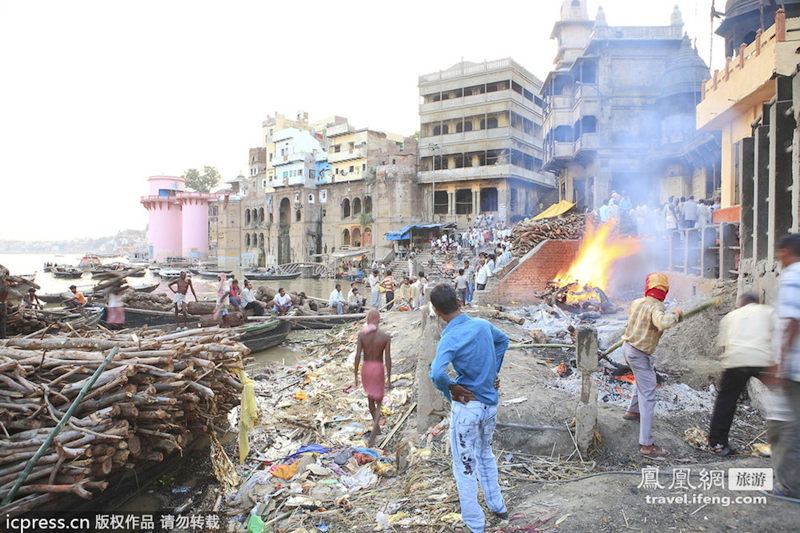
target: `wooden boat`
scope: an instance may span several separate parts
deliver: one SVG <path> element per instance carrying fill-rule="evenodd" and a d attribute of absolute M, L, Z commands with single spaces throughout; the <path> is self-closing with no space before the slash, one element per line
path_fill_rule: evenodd
<path fill-rule="evenodd" d="M 301 274 L 301 272 L 289 273 L 269 273 L 254 271 L 250 271 L 243 274 L 244 278 L 253 281 L 285 280 L 297 279 Z"/>
<path fill-rule="evenodd" d="M 83 270 L 70 267 L 58 266 L 53 269 L 51 273 L 55 278 L 64 279 L 76 279 L 82 277 L 84 272 Z"/>
<path fill-rule="evenodd" d="M 78 268 L 87 271 L 102 266 L 102 262 L 98 256 L 94 254 L 85 254 L 78 264 Z"/>
<path fill-rule="evenodd" d="M 150 284 L 146 284 L 134 286 L 131 286 L 136 292 L 151 293 L 155 291 L 161 283 L 152 283 Z"/>
<path fill-rule="evenodd" d="M 173 268 L 162 268 L 158 270 L 158 275 L 163 279 L 174 279 L 180 277 L 181 270 Z"/>
<path fill-rule="evenodd" d="M 282 344 L 286 339 L 292 328 L 291 322 L 286 320 L 274 320 L 259 324 L 247 324 L 233 328 L 233 331 L 239 332 L 238 336 L 234 338 L 245 345 L 253 352 L 262 351 Z"/>
<path fill-rule="evenodd" d="M 195 274 L 205 279 L 211 279 L 218 280 L 218 273 L 225 273 L 228 279 L 233 279 L 234 275 L 230 273 L 210 271 L 199 271 Z"/>
<path fill-rule="evenodd" d="M 145 326 L 152 327 L 175 325 L 175 315 L 174 311 L 163 311 L 125 307 L 125 321 L 124 326 L 127 328 L 137 328 Z M 196 315 L 188 314 L 188 323 L 194 325 L 200 322 L 201 315 Z M 179 316 L 182 323 L 182 312 Z"/>
<path fill-rule="evenodd" d="M 33 272 L 32 274 L 23 274 L 19 276 L 31 282 L 34 282 L 37 274 L 37 272 Z"/>

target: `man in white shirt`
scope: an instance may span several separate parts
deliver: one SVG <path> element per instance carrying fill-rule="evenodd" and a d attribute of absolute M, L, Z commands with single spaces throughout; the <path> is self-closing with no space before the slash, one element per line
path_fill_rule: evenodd
<path fill-rule="evenodd" d="M 252 285 L 249 280 L 245 280 L 244 287 L 240 294 L 240 298 L 243 309 L 253 311 L 255 316 L 263 316 L 265 313 L 266 304 L 256 299 L 254 294 L 252 292 Z"/>
<path fill-rule="evenodd" d="M 343 314 L 343 306 L 348 304 L 343 295 L 341 291 L 341 284 L 336 284 L 335 289 L 331 293 L 329 297 L 329 306 L 337 309 L 337 314 Z"/>
<path fill-rule="evenodd" d="M 293 304 L 290 296 L 285 292 L 284 288 L 279 288 L 279 293 L 273 298 L 274 305 L 273 309 L 277 315 L 285 315 L 289 310 Z"/>
<path fill-rule="evenodd" d="M 379 272 L 377 268 L 373 268 L 372 273 L 368 278 L 368 283 L 371 288 L 371 297 L 370 306 L 377 309 L 381 307 L 380 288 L 379 290 L 380 282 Z"/>
<path fill-rule="evenodd" d="M 478 271 L 475 278 L 476 290 L 480 291 L 484 290 L 488 282 L 488 278 L 492 276 L 492 263 L 487 261 Z"/>
<path fill-rule="evenodd" d="M 695 201 L 693 196 L 689 196 L 688 200 L 684 203 L 682 208 L 683 212 L 684 222 L 684 227 L 688 229 L 694 228 L 697 224 L 698 216 L 698 205 Z"/>
<path fill-rule="evenodd" d="M 361 297 L 358 288 L 352 287 L 348 294 L 347 300 L 348 304 L 348 313 L 361 313 L 365 303 L 365 299 Z"/>
<path fill-rule="evenodd" d="M 729 433 L 736 409 L 738 399 L 751 377 L 759 378 L 767 367 L 773 366 L 776 362 L 772 346 L 772 340 L 775 327 L 775 313 L 772 307 L 758 304 L 758 297 L 751 293 L 745 293 L 739 299 L 738 308 L 724 317 L 720 323 L 718 344 L 724 348 L 722 362 L 724 369 L 719 386 L 716 401 L 710 423 L 708 442 L 711 451 L 723 457 L 733 453 L 728 441 Z"/>

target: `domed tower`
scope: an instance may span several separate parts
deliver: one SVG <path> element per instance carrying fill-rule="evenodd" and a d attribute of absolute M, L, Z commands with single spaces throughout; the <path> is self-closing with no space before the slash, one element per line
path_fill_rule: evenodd
<path fill-rule="evenodd" d="M 725 39 L 725 49 L 726 57 L 734 57 L 738 52 L 738 47 L 743 43 L 747 45 L 751 44 L 755 39 L 756 32 L 761 28 L 765 30 L 774 24 L 775 9 L 772 2 L 765 0 L 728 0 L 725 7 L 724 20 L 715 32 Z M 777 4 L 785 9 L 787 19 L 800 16 L 800 0 L 780 0 Z"/>
<path fill-rule="evenodd" d="M 166 257 L 174 257 L 182 255 L 182 207 L 178 195 L 184 191 L 184 178 L 173 176 L 152 176 L 148 178 L 150 194 L 141 198 L 141 203 L 149 211 L 148 241 L 151 247 L 152 259 L 158 262 L 164 261 Z"/>
<path fill-rule="evenodd" d="M 560 19 L 555 24 L 550 37 L 558 40 L 558 51 L 555 61 L 556 69 L 568 68 L 576 59 L 582 55 L 590 40 L 591 31 L 594 23 L 588 16 L 587 0 L 563 0 Z"/>
<path fill-rule="evenodd" d="M 662 118 L 662 145 L 683 142 L 692 138 L 696 131 L 695 107 L 700 100 L 702 84 L 704 80 L 711 79 L 708 67 L 693 48 L 688 36 L 684 35 L 679 51 L 673 57 L 664 72 L 661 84 L 661 92 L 658 103 Z"/>

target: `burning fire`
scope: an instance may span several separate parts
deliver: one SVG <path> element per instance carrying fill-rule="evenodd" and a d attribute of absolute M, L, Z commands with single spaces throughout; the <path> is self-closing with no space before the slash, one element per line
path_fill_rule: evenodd
<path fill-rule="evenodd" d="M 559 273 L 558 282 L 560 286 L 573 285 L 564 303 L 577 307 L 582 307 L 584 302 L 598 299 L 594 289 L 597 288 L 605 292 L 613 271 L 614 263 L 621 259 L 635 254 L 643 248 L 637 239 L 628 237 L 624 238 L 613 234 L 615 223 L 613 219 L 595 228 L 592 223 L 588 220 L 585 234 L 581 242 L 578 258 L 572 263 L 566 272 Z"/>

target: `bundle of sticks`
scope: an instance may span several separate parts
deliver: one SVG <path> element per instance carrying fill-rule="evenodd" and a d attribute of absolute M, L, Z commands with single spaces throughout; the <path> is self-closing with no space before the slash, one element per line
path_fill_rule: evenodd
<path fill-rule="evenodd" d="M 14 338 L 0 342 L 0 494 L 6 495 L 112 348 L 120 349 L 80 403 L 70 420 L 37 462 L 12 501 L 0 508 L 0 513 L 18 516 L 67 495 L 88 499 L 130 470 L 140 471 L 162 460 L 172 452 L 180 452 L 192 438 L 223 424 L 229 411 L 238 403 L 242 388 L 238 372 L 242 367 L 242 357 L 250 352 L 245 346 L 227 338 L 228 333 L 223 331 L 193 330 L 166 335 L 156 330 L 141 330 L 136 337 L 99 333 L 91 337 L 50 336 L 39 339 Z"/>
<path fill-rule="evenodd" d="M 522 256 L 542 242 L 549 239 L 564 240 L 579 240 L 583 235 L 586 224 L 586 215 L 568 215 L 563 217 L 539 220 L 528 219 L 517 224 L 512 228 L 511 242 L 513 246 L 512 250 L 515 256 Z"/>

